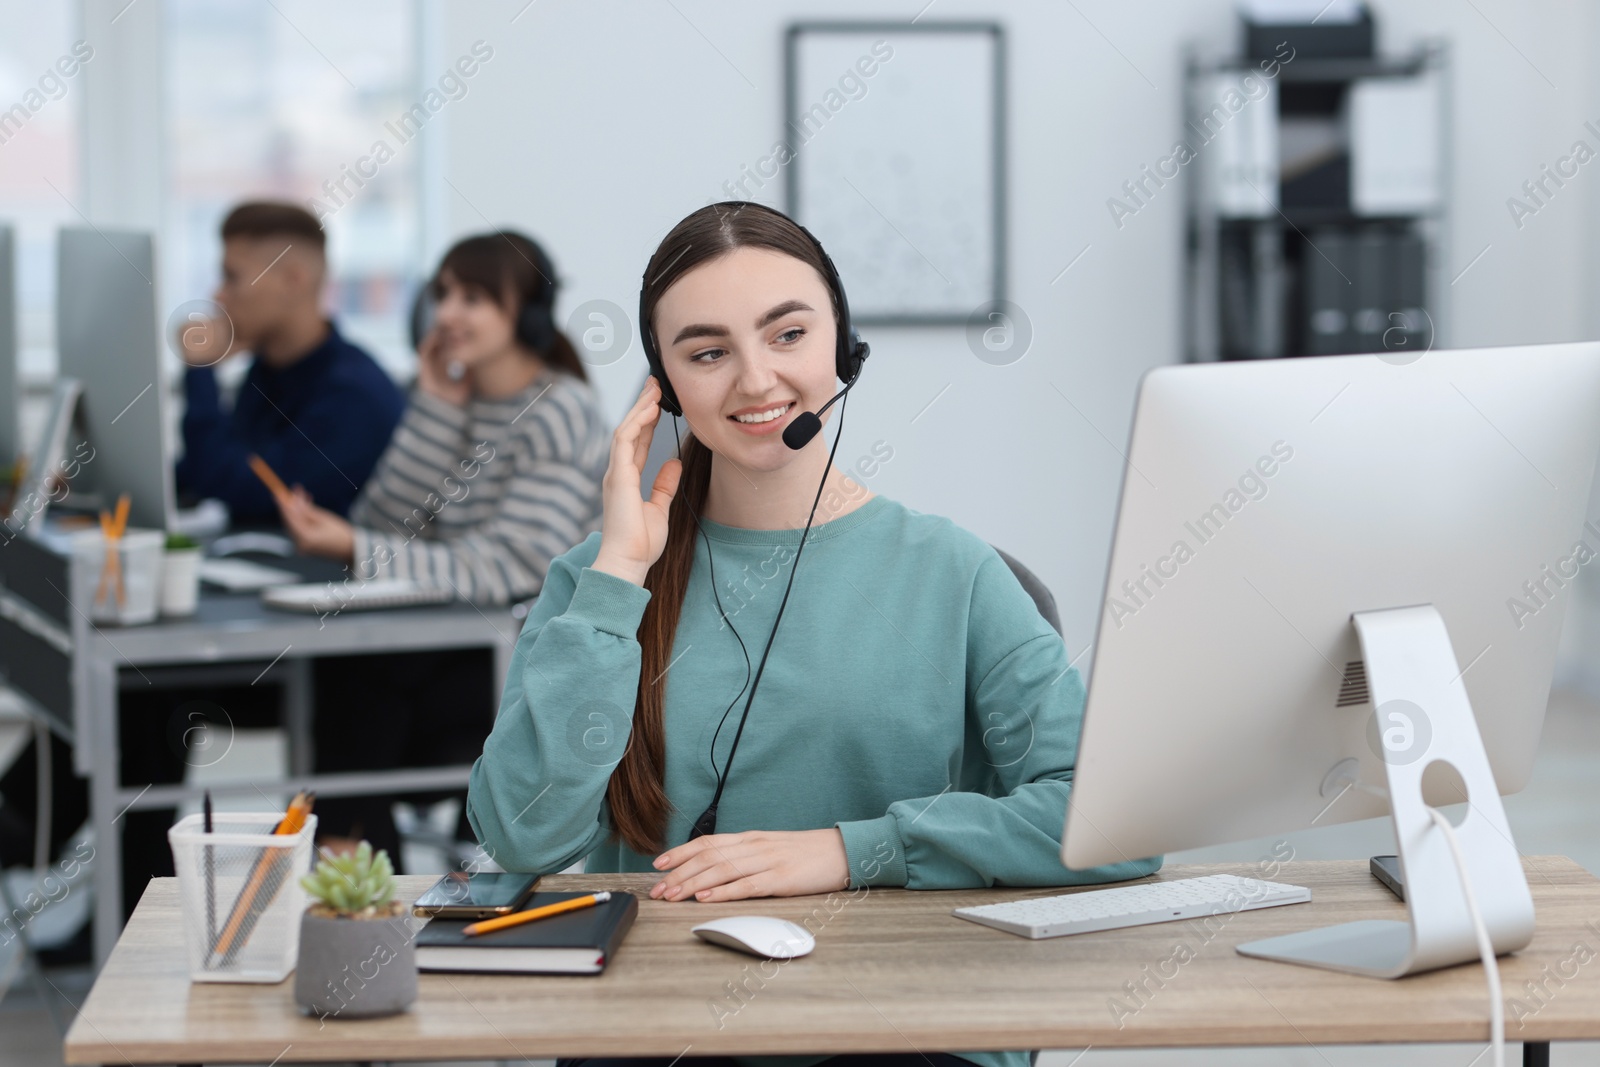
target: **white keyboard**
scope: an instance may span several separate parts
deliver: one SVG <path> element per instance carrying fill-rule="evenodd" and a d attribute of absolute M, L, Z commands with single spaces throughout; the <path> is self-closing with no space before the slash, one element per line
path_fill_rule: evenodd
<path fill-rule="evenodd" d="M 451 602 L 456 596 L 451 588 L 424 585 L 409 579 L 376 579 L 362 583 L 310 583 L 280 586 L 264 589 L 261 593 L 262 602 L 271 607 L 308 613 L 338 613 L 348 610 L 368 610 L 437 605 Z"/>
<path fill-rule="evenodd" d="M 1143 925 L 1310 901 L 1309 888 L 1236 876 L 1219 874 L 1194 878 L 1123 886 L 955 909 L 954 916 L 1034 939 Z"/>

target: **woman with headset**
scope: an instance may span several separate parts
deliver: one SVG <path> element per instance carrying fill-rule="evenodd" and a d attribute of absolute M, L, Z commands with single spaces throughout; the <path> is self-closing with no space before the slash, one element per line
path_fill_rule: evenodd
<path fill-rule="evenodd" d="M 599 529 L 608 429 L 576 349 L 554 324 L 555 270 L 542 247 L 517 232 L 469 236 L 448 250 L 413 311 L 412 330 L 419 357 L 419 376 L 395 435 L 350 510 L 350 522 L 315 505 L 301 487 L 279 502 L 285 524 L 301 551 L 348 563 L 357 578 L 398 577 L 449 588 L 462 600 L 501 604 L 538 594 L 551 561 Z M 319 772 L 462 764 L 472 761 L 492 725 L 495 701 L 491 651 L 473 649 L 450 652 L 323 658 L 316 663 L 316 761 Z M 393 797 L 325 798 L 318 805 L 320 835 L 328 848 L 342 849 L 364 835 L 402 867 L 398 835 L 389 810 Z M 457 834 L 471 837 L 463 817 Z"/>
<path fill-rule="evenodd" d="M 552 872 L 586 858 L 588 871 L 658 872 L 652 899 L 715 902 L 893 886 L 927 889 L 1099 882 L 1148 875 L 1159 859 L 1070 872 L 1058 858 L 1085 690 L 1063 644 L 997 552 L 966 530 L 855 486 L 836 466 L 819 427 L 839 379 L 852 386 L 868 351 L 850 329 L 847 303 L 831 262 L 809 233 L 778 211 L 732 201 L 694 211 L 664 238 L 644 273 L 639 324 L 653 376 L 614 434 L 605 482 L 602 531 L 553 562 L 543 592 L 525 622 L 493 731 L 472 772 L 467 813 L 485 851 L 506 870 Z M 641 469 L 661 411 L 682 415 L 691 435 L 641 500 Z M 730 577 L 769 573 L 780 569 L 729 617 Z M 995 1067 L 1027 1067 L 1027 1052 L 938 1054 Z M 844 502 L 817 521 L 822 496 Z"/>
<path fill-rule="evenodd" d="M 460 599 L 500 604 L 537 594 L 550 562 L 599 526 L 607 431 L 581 359 L 552 320 L 556 285 L 553 265 L 535 241 L 511 231 L 467 237 L 448 251 L 413 312 L 413 338 L 419 354 L 418 378 L 401 423 L 346 520 L 315 505 L 301 488 L 279 502 L 286 527 L 301 551 L 350 564 L 358 578 L 409 578 L 453 589 Z"/>

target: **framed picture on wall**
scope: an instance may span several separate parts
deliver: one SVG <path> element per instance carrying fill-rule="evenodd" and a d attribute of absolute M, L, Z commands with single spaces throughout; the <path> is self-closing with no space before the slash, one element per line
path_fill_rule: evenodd
<path fill-rule="evenodd" d="M 976 309 L 1005 298 L 1005 42 L 1001 26 L 987 22 L 805 22 L 792 25 L 787 33 L 784 145 L 788 146 L 786 210 L 814 233 L 828 250 L 848 291 L 852 316 L 857 322 L 896 325 L 965 324 Z"/>

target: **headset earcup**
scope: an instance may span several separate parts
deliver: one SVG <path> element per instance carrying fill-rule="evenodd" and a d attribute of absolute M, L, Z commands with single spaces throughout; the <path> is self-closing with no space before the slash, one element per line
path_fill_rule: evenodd
<path fill-rule="evenodd" d="M 849 346 L 841 352 L 837 373 L 840 380 L 848 384 L 853 382 L 860 372 L 865 361 L 870 354 L 870 346 L 860 338 L 859 334 L 853 327 L 849 332 Z"/>
<path fill-rule="evenodd" d="M 516 329 L 517 339 L 526 346 L 540 353 L 548 353 L 554 345 L 555 337 L 555 326 L 550 309 L 535 303 L 525 304 L 520 313 Z"/>
<path fill-rule="evenodd" d="M 656 378 L 661 389 L 660 405 L 668 414 L 682 417 L 682 410 L 671 385 L 667 380 L 664 371 L 658 371 L 652 368 L 651 375 Z"/>
<path fill-rule="evenodd" d="M 412 350 L 419 350 L 427 328 L 425 321 L 429 316 L 427 305 L 431 298 L 428 292 L 428 287 L 425 285 L 419 288 L 413 299 L 408 320 L 409 333 Z"/>

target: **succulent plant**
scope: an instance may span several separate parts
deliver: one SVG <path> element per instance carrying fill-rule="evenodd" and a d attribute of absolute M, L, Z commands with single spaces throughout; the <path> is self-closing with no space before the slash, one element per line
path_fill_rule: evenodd
<path fill-rule="evenodd" d="M 301 878 L 300 883 L 313 898 L 328 910 L 342 916 L 359 917 L 388 913 L 394 896 L 393 866 L 385 849 L 374 852 L 369 842 L 362 840 L 354 852 L 340 855 L 325 854 L 312 873 Z"/>

